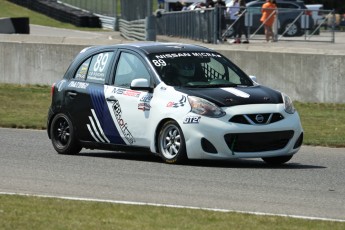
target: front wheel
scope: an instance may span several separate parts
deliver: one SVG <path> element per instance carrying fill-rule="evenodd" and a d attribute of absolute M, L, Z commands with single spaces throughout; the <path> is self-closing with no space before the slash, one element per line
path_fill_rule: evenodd
<path fill-rule="evenodd" d="M 177 123 L 178 122 L 172 121 L 167 121 L 163 126 L 160 131 L 158 138 L 158 147 L 160 155 L 164 162 L 172 164 L 179 164 L 184 162 L 188 159 L 187 158 L 184 136 L 181 129 Z"/>
<path fill-rule="evenodd" d="M 286 156 L 272 157 L 262 158 L 264 162 L 265 161 L 267 164 L 274 165 L 278 165 L 283 164 L 289 161 L 293 156 L 291 154 L 290 156 Z"/>
<path fill-rule="evenodd" d="M 82 148 L 77 141 L 75 135 L 73 126 L 71 120 L 64 114 L 57 114 L 54 118 L 51 123 L 50 132 L 50 134 L 53 146 L 56 151 L 61 154 L 75 154 L 79 153 Z"/>

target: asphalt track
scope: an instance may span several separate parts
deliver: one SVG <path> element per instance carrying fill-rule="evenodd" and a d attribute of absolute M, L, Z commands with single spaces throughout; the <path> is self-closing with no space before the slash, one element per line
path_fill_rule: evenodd
<path fill-rule="evenodd" d="M 160 159 L 146 153 L 126 153 L 84 150 L 76 156 L 60 155 L 55 152 L 45 131 L 10 129 L 0 129 L 0 193 L 18 193 L 110 200 L 175 205 L 253 212 L 335 219 L 345 221 L 345 149 L 303 146 L 300 152 L 287 164 L 279 167 L 269 167 L 259 159 L 244 160 L 214 161 L 192 161 L 186 165 L 169 165 L 161 163 Z"/>

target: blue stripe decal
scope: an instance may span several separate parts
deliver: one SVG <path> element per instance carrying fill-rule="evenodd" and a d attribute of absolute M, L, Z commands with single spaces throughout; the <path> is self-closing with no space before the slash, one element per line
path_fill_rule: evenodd
<path fill-rule="evenodd" d="M 126 144 L 122 138 L 121 138 L 120 134 L 115 125 L 108 108 L 103 89 L 89 87 L 89 92 L 91 96 L 92 104 L 92 105 L 99 120 L 101 126 L 106 136 L 110 141 L 112 143 L 117 144 L 121 144 L 125 145 Z"/>

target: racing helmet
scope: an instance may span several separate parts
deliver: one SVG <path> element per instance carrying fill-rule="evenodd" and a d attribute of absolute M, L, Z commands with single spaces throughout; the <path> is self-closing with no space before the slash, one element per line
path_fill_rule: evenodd
<path fill-rule="evenodd" d="M 183 63 L 179 63 L 175 64 L 177 65 L 178 74 L 181 76 L 186 77 L 194 77 L 195 71 L 196 68 L 194 63 L 188 62 L 181 62 Z"/>

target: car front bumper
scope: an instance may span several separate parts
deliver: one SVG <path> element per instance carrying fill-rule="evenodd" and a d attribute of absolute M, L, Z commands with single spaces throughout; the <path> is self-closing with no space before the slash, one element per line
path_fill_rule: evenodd
<path fill-rule="evenodd" d="M 291 155 L 295 154 L 300 148 L 303 138 L 303 131 L 298 113 L 290 114 L 286 113 L 282 104 L 265 104 L 261 105 L 243 105 L 225 109 L 226 115 L 220 118 L 212 118 L 201 116 L 199 123 L 180 124 L 185 137 L 187 153 L 189 159 L 219 159 L 242 158 L 258 158 Z M 284 117 L 281 120 L 266 124 L 245 124 L 230 122 L 231 117 L 236 115 L 251 114 L 266 114 L 269 113 L 279 113 Z M 191 113 L 187 116 L 193 116 Z"/>

